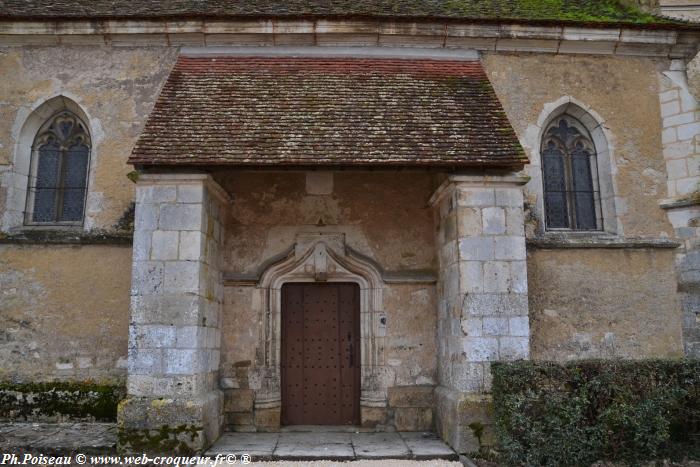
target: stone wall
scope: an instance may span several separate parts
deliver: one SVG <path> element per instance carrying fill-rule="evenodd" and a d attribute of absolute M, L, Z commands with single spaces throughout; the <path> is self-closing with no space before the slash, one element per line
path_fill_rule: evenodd
<path fill-rule="evenodd" d="M 669 17 L 695 22 L 700 21 L 700 3 L 696 0 L 649 0 L 658 4 L 656 12 Z"/>
<path fill-rule="evenodd" d="M 652 250 L 646 249 L 624 250 L 597 249 L 551 250 L 530 249 L 528 256 L 528 283 L 530 290 L 530 318 L 532 330 L 531 345 L 533 359 L 559 361 L 586 358 L 617 358 L 630 359 L 664 357 L 676 358 L 683 355 L 680 316 L 674 270 L 674 250 Z"/>
<path fill-rule="evenodd" d="M 126 375 L 127 337 L 131 258 L 131 245 L 119 246 L 89 245 L 30 245 L 0 244 L 0 352 L 0 381 L 32 382 L 60 380 L 90 380 L 123 384 Z"/>
<path fill-rule="evenodd" d="M 663 153 L 661 115 L 658 95 L 661 72 L 669 66 L 668 61 L 643 58 L 565 55 L 520 55 L 484 54 L 484 66 L 498 96 L 531 162 L 527 170 L 532 180 L 525 186 L 526 200 L 533 211 L 541 212 L 542 179 L 539 153 L 542 122 L 563 98 L 572 99 L 585 110 L 600 119 L 607 138 L 614 197 L 614 208 L 618 235 L 659 237 L 673 235 L 673 229 L 659 203 L 667 197 L 667 168 Z M 548 76 L 546 80 L 541 79 L 543 72 Z"/>
<path fill-rule="evenodd" d="M 176 57 L 177 49 L 144 47 L 139 48 L 64 46 L 56 47 L 0 48 L 0 95 L 3 103 L 2 116 L 0 120 L 0 221 L 4 218 L 8 198 L 15 187 L 12 178 L 12 164 L 18 164 L 17 157 L 24 157 L 17 145 L 31 146 L 34 135 L 26 135 L 26 140 L 22 138 L 22 129 L 33 111 L 52 98 L 62 95 L 72 100 L 85 113 L 91 136 L 92 146 L 85 228 L 109 230 L 119 221 L 134 199 L 133 184 L 125 175 L 134 169 L 126 161 Z M 23 185 L 15 188 L 26 191 L 26 178 Z M 4 227 L 13 227 L 3 221 Z"/>

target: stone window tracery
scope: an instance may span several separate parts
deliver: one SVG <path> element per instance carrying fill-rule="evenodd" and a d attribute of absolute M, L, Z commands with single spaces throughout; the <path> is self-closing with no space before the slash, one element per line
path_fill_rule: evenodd
<path fill-rule="evenodd" d="M 25 225 L 82 225 L 84 215 L 91 146 L 90 137 L 84 123 L 72 112 L 63 109 L 52 117 L 39 129 L 32 146 L 31 166 L 26 206 Z"/>
<path fill-rule="evenodd" d="M 545 225 L 548 230 L 603 230 L 603 224 L 595 146 L 589 133 L 579 121 L 571 116 L 564 114 L 554 119 L 545 130 L 541 148 L 544 191 Z"/>

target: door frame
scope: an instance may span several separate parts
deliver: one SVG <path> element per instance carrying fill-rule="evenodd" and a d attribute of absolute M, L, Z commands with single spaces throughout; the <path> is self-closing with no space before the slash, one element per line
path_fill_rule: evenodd
<path fill-rule="evenodd" d="M 363 415 L 365 408 L 386 408 L 388 388 L 392 380 L 391 369 L 386 366 L 384 353 L 386 328 L 386 318 L 383 308 L 383 296 L 384 282 L 379 268 L 370 260 L 356 253 L 345 245 L 344 234 L 305 234 L 297 236 L 297 241 L 285 252 L 274 259 L 265 269 L 257 285 L 252 306 L 260 315 L 259 340 L 261 346 L 256 353 L 256 364 L 260 385 L 255 394 L 255 409 L 277 409 L 281 407 L 281 383 L 280 379 L 281 345 L 281 286 L 290 282 L 349 282 L 358 284 L 360 292 L 360 409 Z"/>

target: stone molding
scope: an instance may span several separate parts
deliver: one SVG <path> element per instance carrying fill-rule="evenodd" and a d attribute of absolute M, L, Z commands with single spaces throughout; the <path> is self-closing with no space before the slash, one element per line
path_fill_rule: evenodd
<path fill-rule="evenodd" d="M 17 113 L 12 130 L 12 163 L 6 166 L 0 165 L 0 185 L 6 188 L 5 211 L 0 217 L 0 230 L 7 232 L 26 229 L 25 223 L 28 183 L 30 174 L 34 141 L 40 128 L 53 116 L 60 111 L 67 110 L 79 117 L 86 126 L 91 139 L 90 160 L 88 170 L 87 187 L 83 225 L 79 227 L 86 232 L 94 228 L 96 215 L 99 210 L 96 206 L 101 198 L 102 193 L 96 193 L 93 188 L 99 152 L 98 150 L 104 136 L 99 121 L 87 113 L 78 96 L 64 91 L 62 93 L 33 103 L 31 107 L 23 108 Z M 63 229 L 70 230 L 76 226 L 63 227 L 53 226 L 55 230 Z M 39 230 L 49 226 L 38 226 Z"/>
<path fill-rule="evenodd" d="M 255 409 L 277 408 L 281 406 L 280 362 L 281 354 L 281 291 L 283 284 L 303 282 L 354 282 L 360 286 L 361 365 L 361 393 L 360 406 L 365 407 L 386 407 L 388 386 L 383 378 L 385 357 L 383 341 L 386 326 L 383 322 L 383 282 L 380 272 L 370 263 L 347 254 L 344 234 L 299 234 L 294 246 L 288 250 L 287 256 L 270 265 L 260 278 L 253 301 L 255 311 L 259 314 L 262 325 L 259 341 L 265 344 L 256 354 L 256 364 L 262 371 L 262 386 L 257 392 L 255 399 Z"/>
<path fill-rule="evenodd" d="M 429 200 L 428 205 L 433 207 L 440 203 L 444 197 L 453 193 L 458 185 L 462 187 L 487 188 L 488 187 L 517 187 L 522 186 L 528 183 L 530 178 L 526 176 L 518 174 L 487 174 L 452 175 L 447 178 L 435 191 Z"/>
<path fill-rule="evenodd" d="M 423 48 L 458 48 L 488 51 L 604 54 L 692 58 L 697 51 L 700 33 L 691 29 L 648 29 L 621 27 L 540 26 L 521 24 L 492 24 L 452 21 L 406 22 L 377 20 L 259 20 L 92 20 L 6 21 L 0 22 L 0 46 L 44 45 L 179 46 L 338 46 L 407 46 Z"/>
<path fill-rule="evenodd" d="M 0 244 L 37 245 L 131 245 L 133 241 L 133 233 L 129 232 L 107 232 L 95 231 L 85 232 L 81 230 L 67 230 L 28 229 L 8 234 L 0 234 Z"/>
<path fill-rule="evenodd" d="M 371 264 L 380 274 L 384 283 L 399 284 L 435 284 L 437 281 L 437 275 L 435 271 L 423 270 L 392 271 L 386 271 L 377 263 L 372 259 L 358 252 L 346 245 L 345 250 L 346 255 L 352 256 L 357 259 Z M 262 274 L 272 265 L 287 258 L 295 249 L 294 245 L 280 254 L 274 256 L 263 262 L 256 272 L 249 274 L 223 273 L 224 286 L 257 286 L 261 280 Z"/>
<path fill-rule="evenodd" d="M 526 193 L 535 196 L 535 201 L 532 205 L 537 221 L 539 231 L 546 231 L 544 210 L 543 179 L 541 156 L 541 147 L 545 131 L 552 121 L 566 114 L 576 119 L 589 132 L 596 151 L 595 163 L 596 167 L 594 171 L 597 175 L 594 183 L 598 185 L 600 212 L 596 214 L 602 221 L 602 226 L 608 234 L 622 235 L 624 229 L 617 206 L 626 206 L 626 200 L 620 196 L 616 180 L 617 168 L 615 160 L 615 149 L 614 136 L 606 126 L 605 119 L 590 106 L 573 96 L 565 95 L 552 102 L 545 103 L 535 124 L 529 125 L 521 141 L 529 156 L 530 162 L 526 169 L 531 178 L 525 188 Z"/>
<path fill-rule="evenodd" d="M 537 249 L 675 249 L 681 246 L 681 242 L 667 238 L 623 237 L 611 236 L 605 235 L 569 233 L 565 235 L 546 235 L 527 239 L 526 244 L 528 248 Z"/>
<path fill-rule="evenodd" d="M 156 174 L 147 173 L 138 175 L 138 182 L 143 182 L 149 185 L 170 185 L 174 184 L 181 185 L 193 185 L 203 183 L 210 194 L 215 196 L 218 201 L 227 205 L 232 202 L 232 198 L 210 175 L 206 174 L 176 173 L 160 173 Z"/>

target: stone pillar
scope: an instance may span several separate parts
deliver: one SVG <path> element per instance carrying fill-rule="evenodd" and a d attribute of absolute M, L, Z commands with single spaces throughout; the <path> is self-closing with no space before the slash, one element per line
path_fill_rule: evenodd
<path fill-rule="evenodd" d="M 527 278 L 522 186 L 528 179 L 510 174 L 501 176 L 452 176 L 440 187 L 431 200 L 436 211 L 438 226 L 437 244 L 439 260 L 438 360 L 439 386 L 437 390 L 437 427 L 443 438 L 457 451 L 463 453 L 477 451 L 481 445 L 488 445 L 493 443 L 491 407 L 489 394 L 491 385 L 490 365 L 492 361 L 529 359 L 529 335 Z"/>
<path fill-rule="evenodd" d="M 700 106 L 688 83 L 685 63 L 681 60 L 672 60 L 669 70 L 663 73 L 660 79 L 659 95 L 663 129 L 662 138 L 663 152 L 666 163 L 668 190 L 668 199 L 662 201 L 661 206 L 666 210 L 677 237 L 683 242 L 682 247 L 677 250 L 676 263 L 679 296 L 682 309 L 683 327 L 682 331 L 685 355 L 691 358 L 700 358 Z"/>
<path fill-rule="evenodd" d="M 136 188 L 136 200 L 128 358 L 127 398 L 120 403 L 118 417 L 120 451 L 129 452 L 195 452 L 204 449 L 219 436 L 222 423 L 222 394 L 217 387 L 220 355 L 220 313 L 223 291 L 219 260 L 219 245 L 223 237 L 221 220 L 229 197 L 208 175 L 192 174 L 140 175 Z"/>
<path fill-rule="evenodd" d="M 676 270 L 678 285 L 678 295 L 680 300 L 682 317 L 682 333 L 685 356 L 689 358 L 700 358 L 700 199 L 689 199 L 685 200 L 668 200 L 661 205 L 666 211 L 678 239 L 682 241 L 682 245 L 676 252 Z"/>

